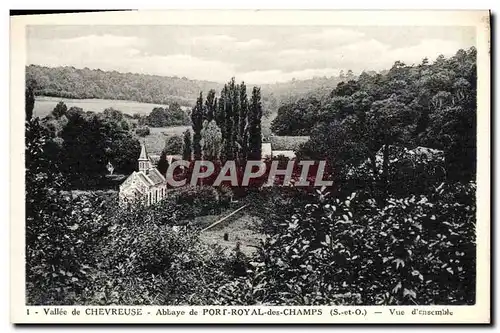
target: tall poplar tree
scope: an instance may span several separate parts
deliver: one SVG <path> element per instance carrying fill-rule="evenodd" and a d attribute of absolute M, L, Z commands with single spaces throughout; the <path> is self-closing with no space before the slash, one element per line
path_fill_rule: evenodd
<path fill-rule="evenodd" d="M 201 133 L 203 126 L 203 114 L 204 116 L 203 97 L 201 91 L 196 103 L 196 106 L 193 108 L 191 116 L 193 132 L 194 132 L 193 137 L 193 148 L 194 160 L 201 160 L 202 155 L 201 138 Z"/>
<path fill-rule="evenodd" d="M 233 147 L 234 147 L 232 139 L 233 139 L 233 110 L 232 105 L 234 90 L 234 77 L 227 86 L 226 91 L 225 99 L 224 103 L 225 107 L 224 106 L 225 122 L 225 132 L 223 152 L 223 157 L 227 160 L 232 160 L 234 157 L 233 151 L 234 153 Z"/>
<path fill-rule="evenodd" d="M 232 84 L 232 98 L 231 103 L 232 101 L 233 123 L 233 130 L 231 139 L 233 147 L 233 154 L 234 158 L 239 159 L 240 157 L 240 146 L 238 142 L 239 136 L 239 127 L 240 105 L 240 100 L 239 102 L 240 95 L 239 90 L 240 86 L 234 83 L 234 77 L 231 82 Z"/>
<path fill-rule="evenodd" d="M 225 104 L 227 92 L 227 86 L 224 86 L 224 87 L 221 92 L 220 96 L 217 102 L 218 104 L 216 109 L 215 120 L 217 124 L 217 125 L 221 130 L 223 141 L 225 138 Z"/>
<path fill-rule="evenodd" d="M 240 86 L 239 94 L 240 96 L 239 101 L 240 99 L 239 119 L 238 138 L 238 142 L 240 146 L 239 156 L 242 161 L 246 160 L 248 153 L 247 149 L 248 145 L 248 130 L 247 126 L 248 106 L 248 99 L 246 91 L 246 86 L 243 81 Z"/>
<path fill-rule="evenodd" d="M 217 100 L 215 97 L 215 89 L 214 91 L 213 89 L 208 92 L 207 97 L 205 104 L 206 112 L 204 119 L 208 121 L 209 124 L 213 119 L 214 119 Z"/>
<path fill-rule="evenodd" d="M 262 141 L 261 132 L 261 127 L 262 109 L 260 88 L 254 87 L 252 91 L 252 94 L 249 112 L 249 145 L 248 150 L 249 148 L 248 160 L 260 160 L 262 152 L 261 149 Z"/>

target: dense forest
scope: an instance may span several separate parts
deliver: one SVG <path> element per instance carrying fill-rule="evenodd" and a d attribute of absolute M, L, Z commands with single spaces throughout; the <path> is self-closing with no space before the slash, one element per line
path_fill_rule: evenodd
<path fill-rule="evenodd" d="M 116 168 L 126 172 L 134 167 L 139 151 L 139 142 L 121 113 L 111 109 L 99 114 L 59 105 L 46 120 L 32 117 L 35 92 L 28 86 L 26 93 L 26 262 L 27 304 L 134 305 L 462 305 L 476 303 L 476 196 L 475 173 L 476 135 L 476 49 L 458 50 L 455 56 L 410 66 L 398 61 L 385 73 L 365 73 L 332 86 L 329 92 L 321 91 L 282 105 L 272 127 L 277 134 L 307 134 L 312 138 L 297 151 L 298 160 L 326 159 L 333 168 L 334 185 L 311 191 L 293 186 L 278 186 L 248 189 L 235 187 L 186 186 L 153 206 L 118 207 L 115 197 L 92 190 L 81 196 L 68 190 L 67 180 L 79 185 L 105 178 L 107 161 L 116 157 Z M 259 119 L 266 110 L 258 88 L 253 88 L 249 98 L 245 86 L 232 80 L 217 91 L 209 90 L 204 99 L 199 90 L 191 114 L 192 129 L 176 142 L 186 159 L 218 159 L 259 158 L 262 137 Z M 231 205 L 233 194 L 258 223 L 255 228 L 264 237 L 252 254 L 243 254 L 238 243 L 232 251 L 201 241 L 199 218 Z"/>
<path fill-rule="evenodd" d="M 385 147 L 384 157 L 388 159 L 390 146 L 395 145 L 413 148 L 420 146 L 441 150 L 445 153 L 448 177 L 470 180 L 475 177 L 476 133 L 476 50 L 472 48 L 466 51 L 462 49 L 449 59 L 440 56 L 431 64 L 427 58 L 417 65 L 407 65 L 398 61 L 386 74 L 362 73 L 358 78 L 341 83 L 328 94 L 319 98 L 311 96 L 279 107 L 278 113 L 271 126 L 273 132 L 279 135 L 311 135 L 311 140 L 301 150 L 302 155 L 312 158 L 327 158 L 336 168 L 338 172 L 343 172 L 369 158 L 374 166 L 376 154 L 381 148 Z"/>

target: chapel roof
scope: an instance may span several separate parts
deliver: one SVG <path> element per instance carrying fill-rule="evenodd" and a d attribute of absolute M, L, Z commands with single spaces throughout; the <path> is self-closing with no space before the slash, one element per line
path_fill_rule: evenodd
<path fill-rule="evenodd" d="M 145 175 L 145 174 L 141 172 L 137 172 L 136 174 L 138 175 L 139 179 L 141 179 L 145 184 L 149 186 L 154 184 L 150 178 Z"/>
<path fill-rule="evenodd" d="M 148 174 L 147 175 L 147 176 L 154 185 L 160 184 L 165 182 L 165 179 L 158 169 L 154 168 L 153 168 L 151 169 L 150 169 Z"/>

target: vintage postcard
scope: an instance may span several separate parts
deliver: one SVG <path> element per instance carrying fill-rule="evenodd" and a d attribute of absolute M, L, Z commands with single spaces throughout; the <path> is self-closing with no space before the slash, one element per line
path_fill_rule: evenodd
<path fill-rule="evenodd" d="M 11 16 L 11 322 L 16 323 L 405 323 L 490 323 L 490 11 L 290 11 L 170 10 Z"/>

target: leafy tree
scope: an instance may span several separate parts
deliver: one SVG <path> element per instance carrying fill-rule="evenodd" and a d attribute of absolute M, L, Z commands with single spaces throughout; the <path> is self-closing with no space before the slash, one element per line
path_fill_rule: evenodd
<path fill-rule="evenodd" d="M 73 106 L 68 109 L 67 114 L 68 117 L 72 116 L 76 114 L 84 114 L 84 110 L 80 107 Z"/>
<path fill-rule="evenodd" d="M 340 82 L 337 86 L 332 93 L 332 96 L 349 96 L 353 94 L 355 92 L 359 90 L 359 86 L 357 81 L 352 80 L 348 80 L 346 84 L 345 82 Z"/>
<path fill-rule="evenodd" d="M 329 167 L 333 170 L 333 174 L 336 178 L 336 183 L 345 176 L 349 169 L 349 165 L 355 165 L 363 159 L 359 157 L 360 153 L 360 147 L 350 139 L 348 129 L 340 122 L 336 120 L 329 122 L 321 123 L 316 126 L 311 134 L 310 140 L 301 146 L 297 153 L 298 159 L 326 160 Z"/>
<path fill-rule="evenodd" d="M 120 122 L 123 120 L 124 120 L 124 114 L 120 111 L 113 108 L 106 108 L 103 112 L 104 117 L 105 117 L 119 123 Z"/>
<path fill-rule="evenodd" d="M 260 156 L 261 145 L 262 127 L 261 122 L 263 111 L 260 92 L 260 88 L 253 91 L 253 113 L 248 101 L 245 82 L 242 82 L 240 86 L 235 83 L 235 78 L 232 78 L 224 87 L 221 91 L 219 99 L 216 99 L 214 91 L 210 91 L 205 104 L 205 118 L 212 117 L 213 121 L 207 121 L 203 128 L 208 128 L 219 136 L 220 131 L 221 142 L 220 153 L 214 154 L 224 160 L 231 160 L 236 157 L 240 162 L 246 160 L 249 154 L 249 136 L 253 123 L 253 133 L 259 136 L 259 139 L 255 139 L 253 144 L 258 146 L 253 153 Z M 194 110 L 203 107 L 199 101 L 193 110 L 193 114 L 197 114 Z M 211 158 L 215 157 L 211 152 L 214 150 L 210 148 L 211 153 L 206 154 Z M 217 146 L 219 145 L 217 138 Z"/>
<path fill-rule="evenodd" d="M 215 96 L 215 90 L 211 89 L 207 94 L 207 98 L 205 104 L 206 116 L 203 118 L 209 122 L 209 123 L 214 119 L 217 107 L 217 99 Z"/>
<path fill-rule="evenodd" d="M 45 128 L 49 131 L 51 138 L 55 139 L 59 137 L 61 132 L 68 122 L 68 118 L 64 115 L 59 118 L 57 118 L 57 119 L 52 116 L 48 116 L 42 119 L 41 122 Z"/>
<path fill-rule="evenodd" d="M 168 126 L 169 122 L 167 113 L 164 108 L 160 107 L 155 107 L 149 115 L 148 114 L 147 120 L 147 124 L 152 127 L 164 127 Z"/>
<path fill-rule="evenodd" d="M 57 160 L 63 173 L 67 177 L 70 186 L 83 188 L 97 186 L 101 183 L 102 179 L 106 174 L 106 166 L 109 161 L 113 164 L 117 173 L 129 174 L 136 169 L 136 160 L 140 150 L 139 141 L 128 131 L 123 128 L 121 123 L 109 113 L 102 113 L 96 114 L 92 112 L 85 113 L 79 109 L 71 109 L 67 111 L 67 122 L 59 133 L 62 144 L 60 150 L 60 155 Z"/>
<path fill-rule="evenodd" d="M 128 131 L 122 130 L 118 127 L 105 134 L 108 139 L 106 140 L 108 143 L 105 149 L 107 158 L 113 163 L 115 172 L 127 175 L 137 170 L 137 158 L 140 153 L 140 141 L 130 133 Z"/>
<path fill-rule="evenodd" d="M 84 114 L 76 113 L 68 116 L 68 123 L 60 135 L 64 141 L 63 151 L 64 159 L 64 164 L 63 169 L 65 174 L 69 179 L 72 184 L 78 186 L 82 184 L 94 184 L 100 180 L 99 176 L 105 174 L 105 166 L 107 161 L 103 147 L 103 138 L 97 125 L 97 119 L 95 116 L 89 119 Z"/>
<path fill-rule="evenodd" d="M 383 148 L 382 182 L 386 187 L 389 180 L 388 176 L 389 160 L 389 146 L 393 144 L 398 144 L 402 143 L 411 144 L 411 135 L 414 130 L 416 115 L 414 111 L 393 97 L 385 100 L 374 102 L 370 110 L 366 115 L 367 121 L 367 126 L 368 130 L 360 141 L 366 144 L 366 148 L 372 158 L 380 148 Z"/>
<path fill-rule="evenodd" d="M 130 126 L 128 121 L 124 119 L 120 122 L 120 126 L 124 131 L 128 131 L 130 130 Z"/>
<path fill-rule="evenodd" d="M 141 127 L 137 127 L 135 131 L 137 135 L 141 137 L 145 137 L 151 134 L 150 129 L 148 126 L 143 126 Z"/>
<path fill-rule="evenodd" d="M 52 113 L 53 116 L 57 119 L 65 115 L 68 109 L 64 102 L 60 101 L 53 110 Z"/>
<path fill-rule="evenodd" d="M 173 135 L 166 139 L 165 146 L 164 150 L 169 154 L 181 154 L 183 149 L 183 139 L 182 137 L 177 135 Z"/>
<path fill-rule="evenodd" d="M 178 102 L 173 102 L 173 103 L 169 105 L 168 110 L 166 110 L 167 114 L 167 125 L 165 126 L 175 126 L 190 125 L 190 120 L 188 114 L 184 111 L 182 109 Z"/>
<path fill-rule="evenodd" d="M 268 201 L 264 204 L 260 201 L 255 202 L 255 211 L 264 219 L 269 235 L 251 261 L 252 268 L 242 281 L 232 282 L 224 289 L 233 291 L 242 289 L 250 295 L 243 303 L 296 304 L 306 304 L 311 305 L 330 304 L 473 304 L 475 299 L 475 261 L 474 222 L 475 206 L 473 202 L 475 188 L 469 184 L 465 185 L 452 184 L 431 190 L 424 196 L 389 197 L 380 204 L 355 192 L 349 195 L 335 196 L 321 190 L 313 205 L 303 199 L 302 203 L 292 199 Z M 228 300 L 240 304 L 237 296 Z M 463 201 L 456 199 L 463 195 Z"/>
<path fill-rule="evenodd" d="M 167 108 L 158 107 L 153 109 L 151 113 L 147 116 L 146 121 L 147 124 L 152 127 L 163 127 L 174 126 L 189 125 L 190 123 L 189 117 L 185 111 L 183 111 L 178 103 L 174 102 Z"/>
<path fill-rule="evenodd" d="M 203 156 L 205 160 L 209 160 L 214 161 L 219 159 L 221 151 L 222 143 L 222 134 L 219 128 L 214 120 L 210 121 L 211 122 L 206 121 L 202 132 L 203 152 Z"/>
<path fill-rule="evenodd" d="M 271 124 L 271 128 L 273 132 L 279 135 L 309 135 L 312 129 L 317 122 L 321 111 L 320 101 L 313 97 L 298 100 L 296 103 L 284 104 L 278 110 L 278 114 Z"/>
<path fill-rule="evenodd" d="M 347 80 L 351 80 L 354 79 L 354 75 L 353 71 L 349 69 L 347 72 L 346 76 Z"/>

